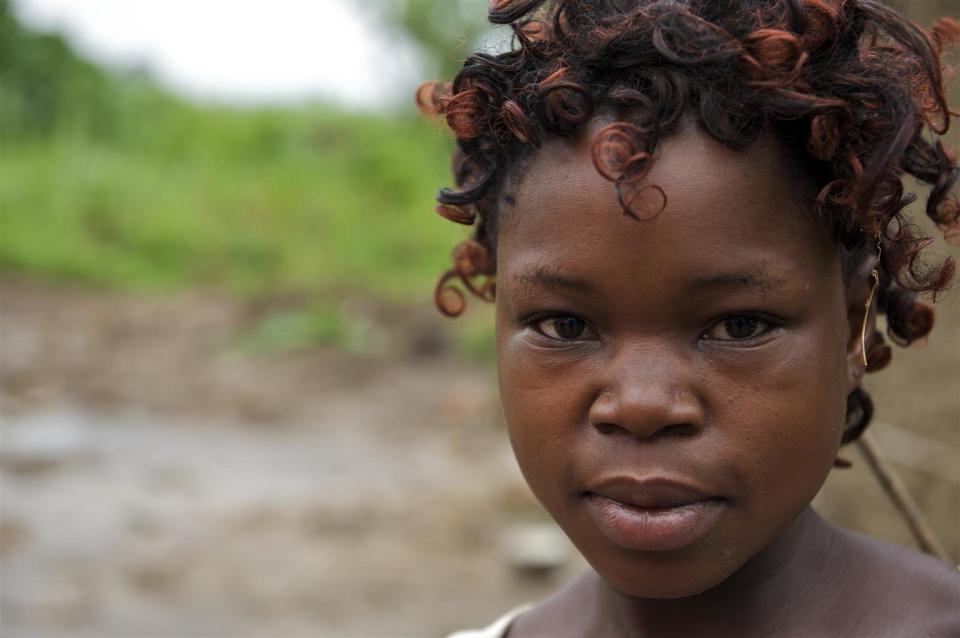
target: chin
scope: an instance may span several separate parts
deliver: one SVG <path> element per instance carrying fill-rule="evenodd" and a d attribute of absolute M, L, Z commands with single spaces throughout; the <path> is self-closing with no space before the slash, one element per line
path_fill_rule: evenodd
<path fill-rule="evenodd" d="M 736 572 L 745 561 L 737 562 L 729 550 L 703 548 L 689 548 L 685 551 L 625 557 L 605 556 L 599 558 L 587 556 L 588 561 L 594 569 L 611 587 L 628 596 L 650 599 L 678 599 L 698 595 L 719 585 Z"/>

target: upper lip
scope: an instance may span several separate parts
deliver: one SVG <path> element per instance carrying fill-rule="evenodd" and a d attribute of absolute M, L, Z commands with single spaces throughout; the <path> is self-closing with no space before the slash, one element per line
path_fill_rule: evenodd
<path fill-rule="evenodd" d="M 717 494 L 690 481 L 666 477 L 654 477 L 640 478 L 629 476 L 615 476 L 598 480 L 588 487 L 587 492 L 595 494 L 628 505 L 644 508 L 656 508 L 677 507 L 713 498 L 719 498 Z"/>

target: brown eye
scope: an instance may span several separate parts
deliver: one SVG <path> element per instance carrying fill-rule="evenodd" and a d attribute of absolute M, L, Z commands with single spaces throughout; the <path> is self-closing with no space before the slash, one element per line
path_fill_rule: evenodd
<path fill-rule="evenodd" d="M 745 339 L 753 336 L 759 324 L 757 319 L 750 317 L 734 317 L 723 322 L 723 326 L 729 336 L 734 339 Z"/>
<path fill-rule="evenodd" d="M 727 317 L 710 328 L 704 336 L 707 338 L 722 341 L 742 341 L 757 337 L 765 332 L 770 327 L 768 323 L 756 317 L 745 315 Z"/>
<path fill-rule="evenodd" d="M 554 339 L 563 340 L 575 340 L 583 337 L 586 330 L 586 326 L 585 322 L 578 318 L 570 316 L 558 316 L 539 321 L 537 325 L 538 329 L 546 336 Z"/>

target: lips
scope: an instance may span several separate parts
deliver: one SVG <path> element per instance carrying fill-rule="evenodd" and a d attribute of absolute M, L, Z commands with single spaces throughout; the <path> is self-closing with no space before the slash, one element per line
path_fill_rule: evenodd
<path fill-rule="evenodd" d="M 637 479 L 632 477 L 615 477 L 597 482 L 583 493 L 588 511 L 600 531 L 615 544 L 631 549 L 647 551 L 667 551 L 679 549 L 702 539 L 717 525 L 728 504 L 728 500 L 692 483 L 666 478 Z"/>

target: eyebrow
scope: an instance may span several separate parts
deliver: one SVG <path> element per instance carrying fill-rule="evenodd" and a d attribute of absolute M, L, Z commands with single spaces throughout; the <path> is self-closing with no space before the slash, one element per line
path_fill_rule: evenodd
<path fill-rule="evenodd" d="M 539 266 L 531 270 L 518 273 L 513 279 L 520 284 L 539 285 L 554 288 L 561 288 L 575 291 L 586 292 L 590 292 L 595 289 L 587 280 L 566 275 L 557 270 L 544 266 Z"/>
<path fill-rule="evenodd" d="M 765 292 L 782 288 L 787 283 L 784 279 L 766 276 L 745 272 L 732 272 L 712 275 L 695 279 L 690 283 L 690 288 L 700 290 L 712 288 L 754 288 Z"/>
<path fill-rule="evenodd" d="M 688 284 L 688 288 L 694 290 L 702 290 L 714 288 L 739 288 L 756 289 L 764 292 L 768 292 L 783 288 L 787 282 L 784 279 L 747 272 L 728 272 L 696 278 Z M 519 273 L 512 278 L 519 284 L 536 285 L 582 292 L 592 292 L 596 289 L 589 281 L 576 277 L 567 275 L 556 269 L 545 266 L 539 266 L 531 270 Z"/>

